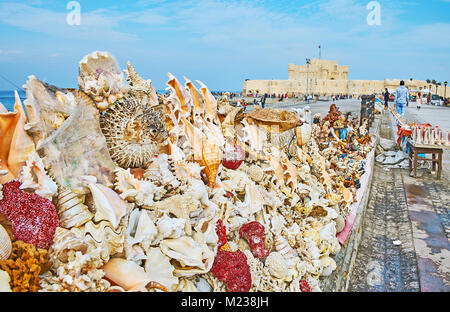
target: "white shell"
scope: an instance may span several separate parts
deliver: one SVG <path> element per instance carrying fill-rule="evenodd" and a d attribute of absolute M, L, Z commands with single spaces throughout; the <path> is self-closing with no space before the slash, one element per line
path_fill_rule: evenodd
<path fill-rule="evenodd" d="M 279 278 L 282 279 L 287 277 L 288 275 L 288 268 L 287 264 L 285 260 L 281 254 L 277 252 L 271 252 L 265 261 L 265 265 L 268 269 L 270 274 L 274 276 L 275 278 Z"/>
<path fill-rule="evenodd" d="M 0 269 L 0 293 L 3 292 L 12 292 L 10 285 L 10 277 L 8 273 L 7 272 Z"/>
<path fill-rule="evenodd" d="M 20 187 L 21 189 L 32 190 L 37 194 L 41 196 L 51 200 L 56 193 L 58 189 L 57 185 L 47 174 L 45 170 L 44 165 L 42 160 L 36 152 L 34 152 L 29 156 L 25 166 L 23 167 L 21 172 L 20 179 L 22 183 Z"/>
<path fill-rule="evenodd" d="M 0 227 L 0 260 L 7 260 L 11 254 L 12 250 L 12 243 L 8 233 L 7 232 L 1 224 Z"/>
<path fill-rule="evenodd" d="M 62 227 L 69 229 L 73 227 L 78 227 L 84 224 L 92 219 L 94 215 L 90 212 L 87 206 L 83 204 L 83 201 L 80 196 L 68 189 L 64 189 L 59 192 L 57 202 L 58 214 Z"/>
<path fill-rule="evenodd" d="M 116 192 L 101 184 L 93 183 L 88 183 L 88 186 L 92 193 L 95 206 L 96 210 L 94 220 L 96 222 L 103 220 L 108 220 L 113 226 L 115 230 L 117 228 L 122 217 L 126 214 L 127 210 L 127 205 L 120 197 Z"/>
<path fill-rule="evenodd" d="M 169 258 L 161 252 L 160 248 L 150 248 L 147 254 L 147 259 L 145 262 L 145 270 L 148 274 L 152 281 L 154 281 L 164 286 L 169 290 L 177 291 L 174 288 L 178 285 L 178 278 L 173 275 L 174 267 L 170 263 Z"/>

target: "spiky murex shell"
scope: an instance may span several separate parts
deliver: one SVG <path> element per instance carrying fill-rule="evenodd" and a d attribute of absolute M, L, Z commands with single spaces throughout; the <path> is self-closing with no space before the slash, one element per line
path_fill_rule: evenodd
<path fill-rule="evenodd" d="M 151 161 L 154 155 L 158 153 L 158 143 L 162 143 L 167 137 L 167 133 L 163 124 L 160 112 L 148 106 L 141 104 L 138 100 L 133 97 L 128 97 L 121 102 L 110 108 L 100 117 L 100 126 L 105 137 L 111 157 L 121 168 L 146 168 Z"/>

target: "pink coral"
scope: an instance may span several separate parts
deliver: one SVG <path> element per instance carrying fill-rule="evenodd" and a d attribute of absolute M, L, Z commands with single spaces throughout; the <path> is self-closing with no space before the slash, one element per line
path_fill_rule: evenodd
<path fill-rule="evenodd" d="M 14 235 L 17 240 L 21 240 L 27 243 L 32 244 L 38 248 L 48 249 L 52 242 L 56 229 L 60 224 L 55 206 L 51 201 L 36 194 L 32 193 L 28 193 L 20 189 L 21 181 L 12 181 L 3 185 L 3 198 L 0 202 L 0 212 L 11 222 Z"/>

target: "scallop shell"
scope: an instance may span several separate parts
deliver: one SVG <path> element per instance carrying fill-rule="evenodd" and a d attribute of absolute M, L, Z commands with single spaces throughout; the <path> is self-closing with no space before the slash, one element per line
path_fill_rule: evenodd
<path fill-rule="evenodd" d="M 73 227 L 79 227 L 91 220 L 94 216 L 89 210 L 87 206 L 83 204 L 83 199 L 78 195 L 73 192 L 70 189 L 66 188 L 59 192 L 56 205 L 58 210 L 58 214 L 62 227 L 69 229 Z"/>
<path fill-rule="evenodd" d="M 21 181 L 23 182 L 20 187 L 22 189 L 33 190 L 37 194 L 41 196 L 51 200 L 56 193 L 58 188 L 56 183 L 47 174 L 42 160 L 36 152 L 31 154 L 26 162 L 26 164 L 23 168 L 20 177 Z"/>
<path fill-rule="evenodd" d="M 0 225 L 0 260 L 7 260 L 11 254 L 12 250 L 12 243 L 9 235 L 2 225 Z"/>
<path fill-rule="evenodd" d="M 115 104 L 115 102 L 123 97 L 124 89 L 125 88 L 123 75 L 120 70 L 117 62 L 115 58 L 107 52 L 95 51 L 85 56 L 79 63 L 79 72 L 78 81 L 80 89 L 90 96 L 94 99 L 99 110 L 104 111 L 109 107 Z"/>

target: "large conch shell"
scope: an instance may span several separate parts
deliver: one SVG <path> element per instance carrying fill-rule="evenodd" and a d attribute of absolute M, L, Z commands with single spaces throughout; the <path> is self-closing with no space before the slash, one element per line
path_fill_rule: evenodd
<path fill-rule="evenodd" d="M 36 152 L 31 154 L 26 162 L 26 164 L 23 168 L 20 177 L 22 183 L 20 187 L 22 189 L 33 190 L 37 194 L 43 197 L 51 200 L 56 193 L 58 189 L 57 185 L 47 174 L 45 170 L 44 165 L 42 160 Z"/>
<path fill-rule="evenodd" d="M 11 254 L 12 250 L 12 244 L 11 239 L 8 233 L 1 224 L 0 226 L 0 260 L 7 260 Z"/>
<path fill-rule="evenodd" d="M 295 112 L 284 110 L 268 108 L 262 109 L 258 107 L 250 113 L 249 113 L 247 118 L 250 118 L 255 121 L 256 124 L 264 128 L 269 132 L 280 133 L 294 128 L 301 125 L 302 123 Z"/>
<path fill-rule="evenodd" d="M 24 109 L 17 91 L 15 91 L 15 99 L 14 112 L 8 112 L 0 114 L 0 170 L 5 170 L 9 173 L 0 177 L 0 183 L 4 184 L 18 177 L 30 154 L 35 152 L 35 146 L 32 138 L 26 133 L 25 126 L 27 120 Z M 2 108 L 3 113 L 6 110 Z"/>
<path fill-rule="evenodd" d="M 79 63 L 79 72 L 78 81 L 80 89 L 92 97 L 96 103 L 98 109 L 104 111 L 109 107 L 113 105 L 124 96 L 124 77 L 120 70 L 117 62 L 115 58 L 107 52 L 95 51 L 85 56 Z"/>
<path fill-rule="evenodd" d="M 301 147 L 305 145 L 310 141 L 312 134 L 312 128 L 308 123 L 307 125 L 306 123 L 301 126 L 296 128 L 295 131 L 297 138 L 297 143 L 299 147 Z"/>
<path fill-rule="evenodd" d="M 154 287 L 155 284 L 152 280 L 149 274 L 145 272 L 144 268 L 135 263 L 135 262 L 119 258 L 113 258 L 108 261 L 102 268 L 105 273 L 105 277 L 109 280 L 121 287 L 126 291 L 133 292 L 148 292 L 147 287 L 159 288 L 166 291 L 165 287 L 161 287 L 161 285 L 158 287 Z"/>
<path fill-rule="evenodd" d="M 217 173 L 222 160 L 223 154 L 220 146 L 217 141 L 208 136 L 208 140 L 203 140 L 202 149 L 202 153 L 201 160 L 198 160 L 198 163 L 204 168 L 203 170 L 208 180 L 208 184 L 211 188 L 214 186 L 217 178 Z"/>
<path fill-rule="evenodd" d="M 217 107 L 218 105 L 216 100 L 207 87 L 207 86 L 200 81 L 197 80 L 196 82 L 201 85 L 200 91 L 202 93 L 205 104 L 205 119 L 211 122 L 217 120 Z"/>
<path fill-rule="evenodd" d="M 73 227 L 78 227 L 86 223 L 92 219 L 94 215 L 90 211 L 87 206 L 83 204 L 84 199 L 79 195 L 74 193 L 70 189 L 66 188 L 67 189 L 63 189 L 59 192 L 56 207 L 57 205 L 58 214 L 62 227 L 69 229 Z"/>

